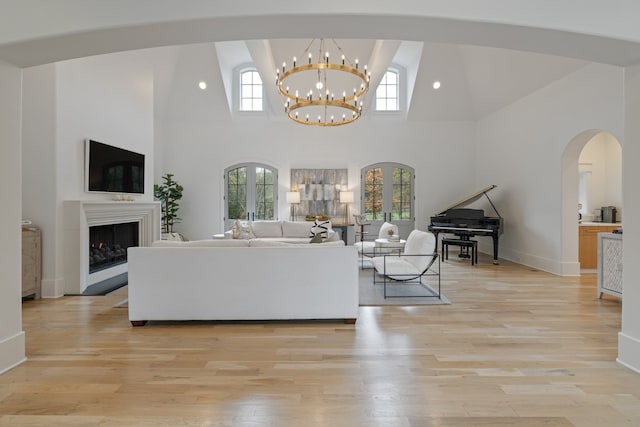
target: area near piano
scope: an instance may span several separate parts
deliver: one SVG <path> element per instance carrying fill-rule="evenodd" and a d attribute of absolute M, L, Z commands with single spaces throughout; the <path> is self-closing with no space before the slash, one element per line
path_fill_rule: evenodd
<path fill-rule="evenodd" d="M 437 239 L 440 234 L 451 235 L 462 241 L 472 241 L 472 237 L 481 236 L 491 237 L 493 241 L 493 263 L 498 264 L 499 237 L 503 232 L 503 220 L 491 199 L 489 197 L 487 193 L 497 187 L 496 185 L 491 185 L 453 204 L 431 217 L 428 230 L 435 234 Z M 464 208 L 481 198 L 485 196 L 495 213 L 495 216 L 486 216 L 483 209 Z M 461 256 L 472 256 L 465 252 L 461 250 Z"/>

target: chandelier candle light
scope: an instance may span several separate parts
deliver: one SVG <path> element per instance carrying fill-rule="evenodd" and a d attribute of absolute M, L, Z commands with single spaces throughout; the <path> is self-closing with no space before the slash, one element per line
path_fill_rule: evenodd
<path fill-rule="evenodd" d="M 353 122 L 361 116 L 364 96 L 369 89 L 370 75 L 365 64 L 363 71 L 359 69 L 358 58 L 353 65 L 346 57 L 338 44 L 332 40 L 341 58 L 341 63 L 334 63 L 330 62 L 331 55 L 326 48 L 324 39 L 313 39 L 304 52 L 308 59 L 307 63 L 299 64 L 297 58 L 293 57 L 292 68 L 287 69 L 287 65 L 284 61 L 281 68 L 276 69 L 276 85 L 283 98 L 285 112 L 291 120 L 301 124 L 313 126 L 339 126 Z M 315 42 L 319 45 L 317 61 L 313 62 L 313 55 L 311 51 Z"/>

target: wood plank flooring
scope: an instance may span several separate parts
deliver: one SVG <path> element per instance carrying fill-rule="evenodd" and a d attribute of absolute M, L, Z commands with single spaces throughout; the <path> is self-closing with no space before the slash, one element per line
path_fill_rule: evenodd
<path fill-rule="evenodd" d="M 595 276 L 559 277 L 504 261 L 496 267 L 481 253 L 479 266 L 471 267 L 468 262 L 454 259 L 443 265 L 443 293 L 452 301 L 452 305 L 361 307 L 356 325 L 333 322 L 171 322 L 152 322 L 145 327 L 131 328 L 126 309 L 112 307 L 126 297 L 126 288 L 109 296 L 77 297 L 23 302 L 23 325 L 26 333 L 28 362 L 0 376 L 0 426 L 349 426 L 451 427 L 456 426 L 640 426 L 640 375 L 615 364 L 621 313 L 621 302 L 612 297 L 596 298 Z"/>

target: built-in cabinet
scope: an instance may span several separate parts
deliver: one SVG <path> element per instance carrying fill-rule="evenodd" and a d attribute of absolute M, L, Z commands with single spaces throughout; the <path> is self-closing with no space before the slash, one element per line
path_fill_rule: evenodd
<path fill-rule="evenodd" d="M 598 263 L 598 233 L 606 232 L 610 232 L 615 229 L 622 228 L 620 224 L 603 225 L 591 224 L 581 224 L 579 227 L 579 261 L 581 270 L 596 270 Z"/>
<path fill-rule="evenodd" d="M 622 276 L 623 264 L 623 245 L 622 234 L 606 233 L 598 233 L 598 269 L 597 292 L 598 298 L 601 298 L 603 293 L 616 296 L 622 298 L 623 288 Z"/>
<path fill-rule="evenodd" d="M 41 232 L 38 228 L 22 228 L 22 298 L 32 296 L 36 299 L 41 298 L 42 255 L 41 244 Z"/>

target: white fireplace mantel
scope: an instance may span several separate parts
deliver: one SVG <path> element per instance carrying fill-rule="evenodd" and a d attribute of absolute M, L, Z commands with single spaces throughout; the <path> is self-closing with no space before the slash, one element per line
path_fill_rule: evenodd
<path fill-rule="evenodd" d="M 149 246 L 155 240 L 159 240 L 161 228 L 160 202 L 118 201 L 64 201 L 64 249 L 64 268 L 65 294 L 81 294 L 91 283 L 89 271 L 89 227 L 103 225 L 135 222 L 139 223 L 139 246 Z"/>

